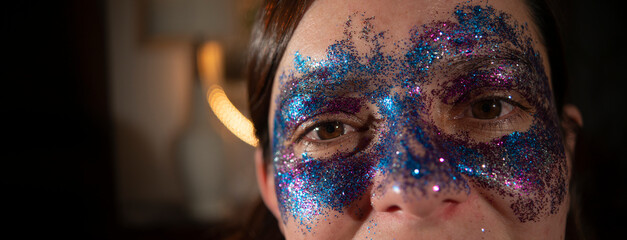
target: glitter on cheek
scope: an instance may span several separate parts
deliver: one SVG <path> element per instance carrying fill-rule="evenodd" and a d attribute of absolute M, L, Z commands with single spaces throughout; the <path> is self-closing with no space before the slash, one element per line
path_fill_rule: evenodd
<path fill-rule="evenodd" d="M 278 201 L 284 222 L 292 218 L 309 230 L 319 217 L 331 215 L 330 211 L 344 213 L 346 207 L 365 195 L 374 175 L 374 157 L 372 153 L 364 152 L 349 154 L 342 152 L 331 153 L 329 158 L 313 158 L 306 152 L 299 155 L 294 154 L 293 145 L 284 144 L 293 134 L 294 128 L 306 121 L 315 121 L 318 114 L 331 115 L 335 113 L 354 114 L 363 110 L 366 102 L 372 101 L 370 86 L 373 77 L 385 75 L 387 59 L 382 59 L 382 54 L 377 53 L 380 49 L 378 41 L 384 36 L 377 34 L 367 39 L 374 45 L 370 56 L 362 56 L 356 51 L 348 33 L 347 39 L 338 41 L 327 49 L 326 59 L 316 61 L 297 52 L 294 56 L 294 71 L 284 73 L 279 79 L 281 93 L 276 102 L 278 107 L 275 113 L 273 141 L 275 180 Z M 359 93 L 358 97 L 345 96 L 346 92 L 352 95 Z"/>
<path fill-rule="evenodd" d="M 484 188 L 491 189 L 504 196 L 517 197 L 524 196 L 516 201 L 525 203 L 525 207 L 512 206 L 520 221 L 532 221 L 546 213 L 555 213 L 564 196 L 565 181 L 564 177 L 565 173 L 564 159 L 559 131 L 548 131 L 534 127 L 526 133 L 515 132 L 487 143 L 469 143 L 454 136 L 445 136 L 450 143 L 446 158 L 456 162 L 457 170 L 470 177 L 475 184 Z M 525 198 L 533 194 L 534 198 Z"/>
<path fill-rule="evenodd" d="M 434 145 L 440 146 L 441 163 L 444 159 L 461 174 L 468 176 L 475 185 L 495 191 L 504 196 L 514 197 L 511 207 L 521 222 L 533 221 L 544 215 L 556 213 L 565 196 L 566 188 L 566 164 L 556 111 L 552 102 L 552 95 L 541 59 L 537 51 L 533 49 L 530 37 L 524 35 L 525 25 L 510 24 L 509 16 L 503 13 L 497 14 L 491 7 L 483 8 L 476 6 L 461 6 L 455 13 L 459 23 L 433 24 L 447 27 L 445 29 L 427 28 L 426 33 L 443 32 L 443 36 L 453 33 L 449 38 L 453 40 L 449 45 L 431 49 L 436 52 L 440 49 L 464 49 L 455 52 L 463 52 L 472 59 L 484 59 L 483 54 L 477 46 L 492 46 L 491 52 L 504 55 L 504 60 L 489 60 L 495 67 L 465 73 L 467 77 L 452 80 L 450 85 L 443 84 L 443 89 L 433 92 L 442 98 L 444 102 L 454 102 L 450 99 L 466 96 L 468 92 L 486 88 L 513 89 L 521 94 L 535 110 L 531 127 L 524 132 L 514 132 L 486 143 L 477 143 L 468 137 L 456 135 L 432 135 Z M 418 48 L 423 48 L 425 39 L 434 36 L 417 34 L 413 41 Z M 433 63 L 428 60 L 425 65 Z M 478 41 L 476 36 L 482 36 Z"/>
<path fill-rule="evenodd" d="M 289 212 L 303 224 L 309 223 L 316 217 L 322 215 L 326 215 L 328 210 L 336 211 L 342 213 L 344 208 L 363 195 L 369 185 L 370 179 L 374 173 L 371 169 L 372 164 L 368 156 L 353 158 L 309 159 L 306 158 L 288 169 L 278 169 L 276 178 L 277 184 L 276 188 L 282 202 L 281 209 L 282 212 Z"/>

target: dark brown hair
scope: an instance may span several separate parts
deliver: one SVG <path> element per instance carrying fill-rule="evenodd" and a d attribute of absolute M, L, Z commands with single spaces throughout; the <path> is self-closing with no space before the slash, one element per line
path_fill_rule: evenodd
<path fill-rule="evenodd" d="M 256 17 L 251 36 L 249 51 L 247 72 L 248 84 L 248 100 L 252 121 L 255 128 L 255 134 L 264 153 L 264 159 L 269 159 L 269 134 L 268 115 L 271 98 L 272 87 L 278 66 L 294 31 L 305 13 L 314 0 L 265 0 L 262 5 Z M 248 239 L 282 239 L 284 235 L 280 233 L 277 221 L 267 208 L 259 199 L 241 234 L 235 238 Z"/>
<path fill-rule="evenodd" d="M 295 29 L 305 13 L 314 0 L 302 0 L 297 1 L 289 0 L 266 0 L 263 4 L 258 12 L 251 36 L 251 41 L 249 49 L 249 53 L 247 73 L 248 83 L 248 99 L 251 116 L 255 129 L 255 135 L 259 139 L 259 143 L 263 150 L 264 156 L 268 156 L 269 150 L 268 115 L 273 82 L 278 66 Z"/>
<path fill-rule="evenodd" d="M 248 98 L 250 111 L 255 130 L 255 134 L 258 139 L 267 163 L 270 154 L 268 116 L 273 82 L 276 74 L 277 68 L 286 49 L 287 45 L 304 14 L 313 2 L 313 0 L 296 1 L 288 0 L 265 0 L 262 5 L 257 15 L 251 38 L 247 71 L 248 83 Z M 525 0 L 534 22 L 538 26 L 542 40 L 548 51 L 554 97 L 559 111 L 563 106 L 566 96 L 567 79 L 562 43 L 559 30 L 559 23 L 555 17 L 555 9 L 558 9 L 553 0 Z M 260 200 L 248 224 L 244 238 L 259 239 L 277 239 L 282 237 L 278 229 L 276 220 Z M 577 196 L 572 196 L 577 184 L 574 180 L 571 184 L 571 199 L 573 199 L 567 222 L 566 239 L 583 239 L 580 217 L 578 215 Z M 574 172 L 573 179 L 577 178 Z"/>

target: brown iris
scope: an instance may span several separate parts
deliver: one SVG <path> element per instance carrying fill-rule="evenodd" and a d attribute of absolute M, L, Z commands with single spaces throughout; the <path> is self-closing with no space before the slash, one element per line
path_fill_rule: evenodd
<path fill-rule="evenodd" d="M 328 122 L 320 124 L 316 128 L 315 126 L 314 132 L 316 133 L 320 140 L 328 140 L 336 138 L 344 134 L 344 124 L 343 124 L 339 122 Z"/>
<path fill-rule="evenodd" d="M 502 111 L 501 101 L 494 99 L 490 99 L 486 100 L 483 100 L 473 103 L 471 107 L 472 115 L 474 118 L 481 119 L 493 119 L 499 117 Z"/>

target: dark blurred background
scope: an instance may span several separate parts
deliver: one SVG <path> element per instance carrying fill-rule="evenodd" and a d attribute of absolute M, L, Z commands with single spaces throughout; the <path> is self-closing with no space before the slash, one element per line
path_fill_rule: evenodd
<path fill-rule="evenodd" d="M 251 0 L 196 0 L 180 1 L 158 0 L 97 0 L 37 1 L 8 1 L 2 5 L 3 79 L 6 86 L 3 98 L 3 119 L 7 142 L 3 150 L 2 185 L 7 190 L 2 193 L 3 233 L 23 239 L 45 236 L 60 236 L 66 239 L 186 239 L 212 238 L 217 228 L 223 230 L 242 219 L 257 195 L 252 166 L 252 147 L 236 137 L 218 121 L 207 105 L 203 94 L 206 89 L 199 77 L 196 56 L 204 43 L 219 42 L 225 67 L 220 82 L 232 103 L 246 114 L 242 69 L 250 24 L 258 2 Z M 584 124 L 577 150 L 583 162 L 576 167 L 583 184 L 579 187 L 583 219 L 594 239 L 611 239 L 622 235 L 627 200 L 625 183 L 627 130 L 627 94 L 625 24 L 619 1 L 577 1 L 560 1 L 564 22 L 563 32 L 570 81 L 569 98 L 583 112 Z"/>

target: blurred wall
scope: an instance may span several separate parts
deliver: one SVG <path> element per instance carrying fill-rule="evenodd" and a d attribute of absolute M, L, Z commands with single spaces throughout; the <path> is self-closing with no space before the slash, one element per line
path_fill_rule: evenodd
<path fill-rule="evenodd" d="M 191 44 L 182 42 L 172 42 L 165 44 L 150 46 L 140 41 L 138 6 L 136 1 L 112 0 L 108 2 L 109 18 L 110 70 L 111 107 L 114 120 L 114 131 L 117 189 L 123 218 L 130 222 L 137 223 L 149 222 L 160 217 L 167 217 L 177 214 L 183 199 L 183 194 L 180 187 L 180 180 L 175 170 L 173 141 L 178 131 L 182 128 L 188 111 L 190 88 L 193 78 L 192 69 L 193 54 Z"/>
<path fill-rule="evenodd" d="M 109 0 L 107 4 L 111 107 L 114 130 L 117 201 L 120 216 L 125 223 L 131 225 L 149 225 L 187 221 L 208 221 L 226 217 L 234 208 L 241 207 L 257 194 L 252 167 L 252 148 L 233 136 L 217 120 L 208 107 L 196 75 L 195 48 L 200 39 L 237 39 L 245 44 L 247 37 L 234 19 L 240 17 L 233 14 L 242 1 L 209 1 L 205 0 L 179 1 L 156 0 L 147 1 Z M 231 80 L 222 83 L 230 97 L 238 108 L 245 109 L 245 94 L 243 82 Z"/>

